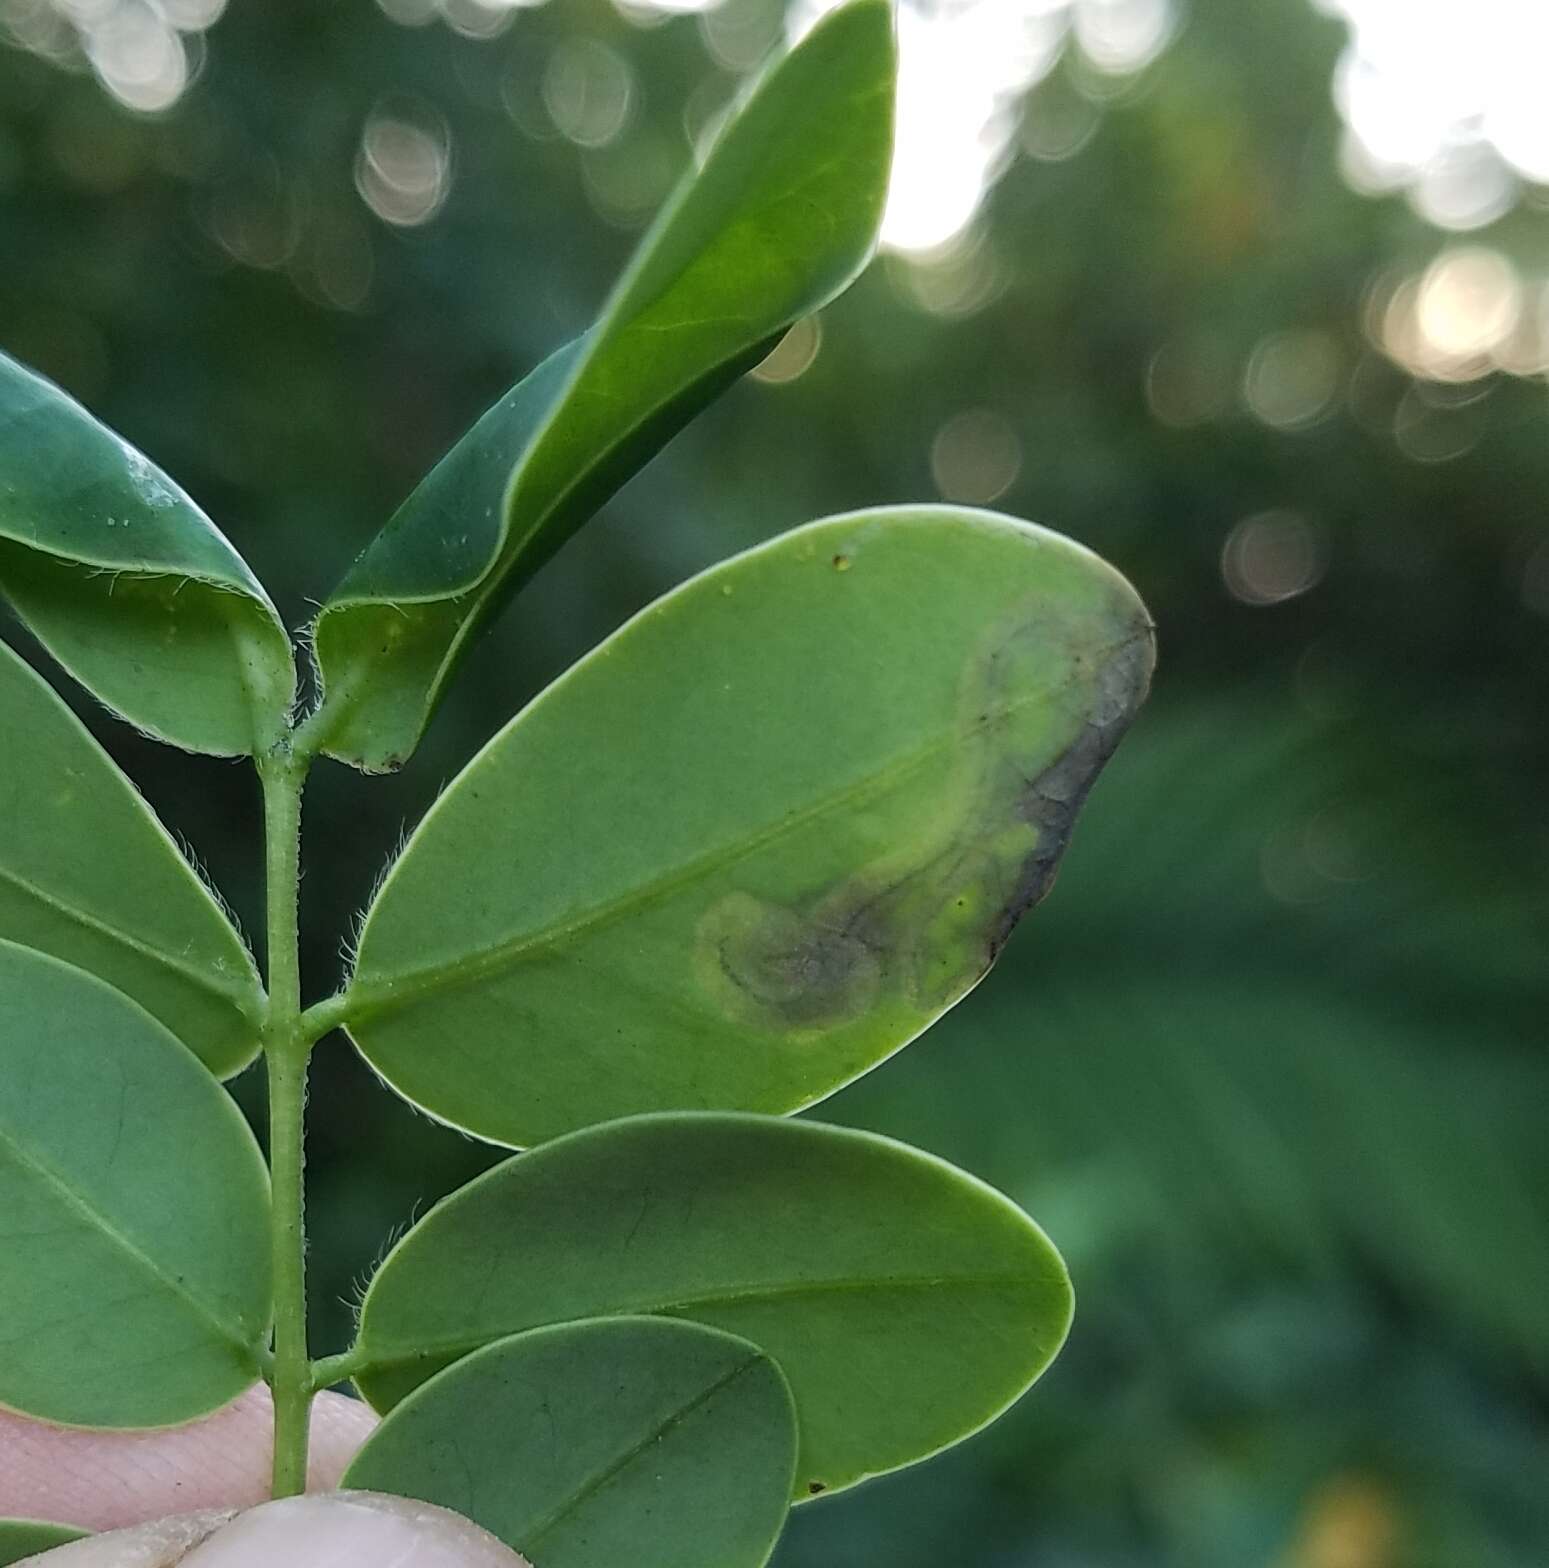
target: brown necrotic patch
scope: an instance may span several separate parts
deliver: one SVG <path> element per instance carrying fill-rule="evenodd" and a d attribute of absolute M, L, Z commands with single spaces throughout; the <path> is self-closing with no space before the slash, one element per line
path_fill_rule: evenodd
<path fill-rule="evenodd" d="M 856 886 L 859 879 L 849 879 L 805 909 L 790 908 L 743 893 L 731 894 L 713 907 L 701 926 L 700 943 L 712 986 L 732 1012 L 750 1022 L 776 1022 L 780 1028 L 820 1028 L 867 1010 L 877 996 L 888 968 L 895 932 L 886 907 L 887 893 L 874 893 Z"/>
<path fill-rule="evenodd" d="M 954 726 L 935 748 L 950 754 L 917 814 L 924 827 L 908 851 L 886 856 L 789 904 L 739 890 L 714 903 L 699 925 L 697 963 L 701 978 L 729 1016 L 745 1025 L 783 1033 L 820 1033 L 852 1022 L 888 998 L 927 1018 L 959 1000 L 990 968 L 1018 922 L 1049 891 L 1083 802 L 1147 692 L 1153 654 L 1150 625 L 1127 598 L 1113 641 L 1094 639 L 1091 618 L 1037 607 L 996 630 L 966 667 Z M 908 768 L 879 773 L 879 805 L 919 789 L 924 770 Z"/>

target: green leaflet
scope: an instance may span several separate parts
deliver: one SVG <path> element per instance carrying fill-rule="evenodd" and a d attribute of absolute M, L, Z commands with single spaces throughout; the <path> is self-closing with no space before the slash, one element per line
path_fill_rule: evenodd
<path fill-rule="evenodd" d="M 413 751 L 459 654 L 479 626 L 606 498 L 733 380 L 757 362 L 785 329 L 841 292 L 864 267 L 876 240 L 891 159 L 896 54 L 890 0 L 850 0 L 769 71 L 719 135 L 705 163 L 675 193 L 589 333 L 551 357 L 483 417 L 402 506 L 326 603 L 316 625 L 315 652 L 327 695 L 315 729 L 327 754 L 372 771 L 395 768 Z"/>
<path fill-rule="evenodd" d="M 235 1105 L 193 1056 L 136 1004 L 94 977 L 44 955 L 0 941 L 0 1405 L 69 1426 L 150 1427 L 184 1422 L 219 1407 L 254 1381 L 269 1319 L 268 1182 L 258 1147 Z"/>
<path fill-rule="evenodd" d="M 911 1041 L 983 977 L 1020 917 L 1046 892 L 1086 791 L 1143 700 L 1154 655 L 1150 621 L 1129 584 L 1089 552 L 1054 534 L 993 514 L 932 507 L 859 513 L 810 525 L 711 569 L 649 607 L 561 678 L 495 737 L 444 793 L 412 837 L 369 911 L 346 1004 L 350 1030 L 366 1058 L 400 1092 L 444 1121 L 518 1147 L 614 1116 L 659 1109 L 718 1108 L 787 1112 L 821 1098 Z"/>
<path fill-rule="evenodd" d="M 135 788 L 49 686 L 6 646 L 0 646 L 0 937 L 55 955 L 104 978 L 146 1008 L 222 1076 L 239 1070 L 255 1051 L 262 989 L 252 958 L 223 913 Z"/>
<path fill-rule="evenodd" d="M 797 1495 L 833 1490 L 930 1455 L 991 1421 L 1039 1376 L 1064 1341 L 1073 1302 L 1059 1254 L 1033 1222 L 1000 1194 L 943 1162 L 881 1137 L 821 1125 L 753 1116 L 678 1114 L 635 1118 L 570 1135 L 498 1166 L 434 1209 L 391 1253 L 367 1292 L 362 1313 L 357 1384 L 377 1409 L 388 1409 L 455 1358 L 496 1339 L 540 1325 L 614 1314 L 666 1314 L 713 1326 L 758 1344 L 781 1365 L 795 1396 L 801 1439 Z"/>
<path fill-rule="evenodd" d="M 778 1367 L 747 1341 L 693 1324 L 660 1319 L 620 1317 L 566 1324 L 501 1340 L 440 1373 L 398 1406 L 366 1444 L 343 1478 L 343 1486 L 410 1496 L 448 1508 L 471 1519 L 544 1568 L 763 1568 L 773 1549 L 788 1510 L 796 1457 L 796 1421 L 788 1387 Z"/>
<path fill-rule="evenodd" d="M 75 678 L 128 721 L 173 744 L 198 752 L 233 755 L 266 750 L 281 733 L 295 695 L 289 637 L 261 586 L 209 519 L 164 474 L 55 386 L 0 354 L 0 590 L 43 644 Z"/>
<path fill-rule="evenodd" d="M 0 1568 L 61 1545 L 84 1538 L 86 1533 L 72 1527 L 34 1520 L 0 1519 Z"/>

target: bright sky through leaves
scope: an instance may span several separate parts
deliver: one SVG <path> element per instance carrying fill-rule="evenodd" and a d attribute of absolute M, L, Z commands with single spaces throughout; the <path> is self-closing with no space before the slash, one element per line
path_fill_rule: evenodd
<path fill-rule="evenodd" d="M 883 245 L 898 252 L 929 252 L 949 243 L 970 225 L 991 185 L 1013 158 L 1020 98 L 1053 70 L 1072 32 L 1087 62 L 1102 74 L 1123 75 L 1139 70 L 1156 57 L 1171 36 L 1175 20 L 1172 0 L 902 0 L 899 10 L 900 72 L 897 162 L 883 233 Z M 788 31 L 796 37 L 839 0 L 791 0 Z"/>
<path fill-rule="evenodd" d="M 1478 229 L 1514 206 L 1525 183 L 1549 183 L 1549 115 L 1543 111 L 1549 63 L 1549 5 L 1535 0 L 1309 0 L 1351 28 L 1333 83 L 1334 98 L 1347 129 L 1343 171 L 1356 186 L 1373 193 L 1404 189 L 1422 216 L 1448 230 Z M 938 251 L 968 229 L 998 176 L 1016 155 L 1021 101 L 1073 45 L 1094 79 L 1134 75 L 1161 54 L 1181 21 L 1177 0 L 898 0 L 902 65 L 897 167 L 882 240 L 889 249 L 906 253 Z M 0 34 L 63 64 L 84 58 L 108 92 L 129 108 L 149 114 L 172 109 L 191 84 L 210 29 L 225 7 L 219 0 L 0 0 Z M 546 0 L 381 0 L 383 11 L 406 25 L 424 25 L 440 15 L 468 36 L 494 38 L 522 11 Z M 388 222 L 414 224 L 433 217 L 446 191 L 435 181 L 381 213 L 383 181 L 367 172 L 361 194 Z M 696 13 L 705 27 L 734 10 L 729 0 L 614 0 L 621 15 L 637 20 Z M 787 0 L 787 33 L 797 37 L 839 0 Z"/>
<path fill-rule="evenodd" d="M 901 65 L 896 161 L 882 236 L 883 247 L 930 264 L 909 270 L 922 286 L 977 253 L 978 219 L 989 190 L 1017 157 L 1068 158 L 1086 144 L 1114 90 L 1155 61 L 1187 19 L 1177 0 L 898 0 Z M 1422 217 L 1447 232 L 1478 232 L 1513 209 L 1531 186 L 1549 184 L 1549 0 L 1307 0 L 1350 30 L 1330 83 L 1333 102 L 1345 126 L 1340 172 L 1366 195 L 1403 194 Z M 1519 274 L 1520 262 L 1478 243 L 1438 255 L 1429 270 L 1380 289 L 1373 334 L 1389 355 L 1423 378 L 1467 381 L 1495 368 L 1535 375 L 1549 363 L 1549 296 L 1540 277 Z M 131 110 L 153 114 L 173 108 L 193 82 L 204 53 L 219 50 L 223 0 L 0 0 L 0 35 L 62 65 L 87 64 L 106 91 Z M 354 176 L 365 208 L 393 228 L 415 227 L 437 219 L 451 187 L 449 128 L 434 107 L 405 98 L 377 104 L 363 123 Z M 555 129 L 584 150 L 605 146 L 624 136 L 638 92 L 625 41 L 585 36 L 559 46 L 544 73 L 544 110 Z M 727 72 L 749 71 L 773 41 L 755 11 L 735 0 L 613 0 L 623 18 L 644 25 L 676 16 L 694 17 L 711 54 Z M 470 38 L 493 41 L 543 0 L 378 0 L 385 15 L 404 26 L 446 25 Z M 670 185 L 670 160 L 641 190 L 616 191 L 588 164 L 589 191 L 603 215 L 638 227 Z M 785 32 L 793 41 L 841 0 L 785 0 Z M 329 297 L 343 309 L 359 304 L 371 279 L 360 263 Z M 1066 57 L 1071 80 L 1028 98 Z M 224 231 L 220 242 L 240 260 L 267 263 Z M 970 280 L 959 291 L 971 302 L 985 292 Z M 956 294 L 924 308 L 957 309 Z"/>
<path fill-rule="evenodd" d="M 1348 21 L 1352 36 L 1336 72 L 1333 94 L 1347 127 L 1346 172 L 1359 187 L 1373 191 L 1406 189 L 1420 214 L 1443 228 L 1466 231 L 1490 222 L 1514 206 L 1523 182 L 1549 183 L 1549 6 L 1538 0 L 1321 0 L 1321 8 Z"/>

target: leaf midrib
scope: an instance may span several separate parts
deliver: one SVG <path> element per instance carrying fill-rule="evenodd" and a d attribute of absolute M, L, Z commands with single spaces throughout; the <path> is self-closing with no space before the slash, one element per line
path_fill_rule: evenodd
<path fill-rule="evenodd" d="M 0 1153 L 7 1154 L 20 1168 L 38 1177 L 61 1205 L 81 1218 L 184 1304 L 191 1316 L 214 1333 L 215 1337 L 235 1349 L 243 1360 L 256 1363 L 256 1345 L 238 1335 L 177 1277 L 169 1274 L 134 1241 L 48 1164 L 22 1145 L 8 1129 L 0 1127 Z"/>
<path fill-rule="evenodd" d="M 66 548 L 50 540 L 20 533 L 8 522 L 0 521 L 0 542 L 43 556 L 63 565 L 78 567 L 94 575 L 108 573 L 113 575 L 148 579 L 177 578 L 218 593 L 230 592 L 250 601 L 255 597 L 238 576 L 218 576 L 210 567 L 187 564 L 153 563 L 142 558 L 109 557 L 77 547 Z M 196 519 L 203 525 L 212 526 L 202 512 L 194 508 Z"/>
<path fill-rule="evenodd" d="M 710 242 L 701 248 L 654 293 L 636 303 L 627 316 L 622 313 L 635 268 L 623 277 L 598 318 L 582 336 L 593 338 L 550 400 L 531 436 L 515 457 L 503 489 L 502 516 L 494 543 L 484 566 L 467 581 L 428 592 L 350 597 L 330 604 L 323 613 L 384 607 L 446 604 L 478 592 L 500 568 L 514 566 L 519 555 L 569 503 L 583 485 L 579 475 L 540 504 L 519 536 L 514 538 L 510 501 L 578 394 L 585 394 L 594 368 L 612 357 L 620 340 L 632 332 L 680 333 L 723 323 L 742 328 L 755 328 L 752 316 L 697 317 L 658 326 L 645 319 L 691 275 L 725 239 L 726 225 L 720 226 Z M 628 426 L 617 430 L 583 470 L 591 473 L 633 438 L 654 413 L 757 346 L 757 341 L 719 355 L 713 365 L 678 379 L 670 391 L 660 393 Z M 752 210 L 756 215 L 797 199 L 844 161 L 831 157 L 770 194 Z M 847 95 L 844 101 L 852 114 L 892 90 L 890 83 L 880 83 Z M 774 322 L 761 334 L 765 340 L 787 329 Z M 809 301 L 805 310 L 819 308 Z"/>
<path fill-rule="evenodd" d="M 219 982 L 208 968 L 186 962 L 165 949 L 154 946 L 100 916 L 57 895 L 0 861 L 0 880 L 14 887 L 64 918 L 113 941 L 139 956 L 168 969 L 196 988 L 231 1004 L 244 1019 L 250 1019 L 249 1009 L 244 1005 L 238 991 Z"/>
<path fill-rule="evenodd" d="M 750 1354 L 715 1381 L 671 1413 L 652 1430 L 619 1456 L 588 1476 L 565 1500 L 522 1534 L 522 1545 L 525 1553 L 566 1518 L 575 1512 L 636 1461 L 654 1444 L 762 1360 L 758 1354 Z"/>
<path fill-rule="evenodd" d="M 950 748 L 967 743 L 996 724 L 1075 682 L 1074 672 L 991 709 L 969 726 L 944 728 L 932 741 L 897 755 L 872 771 L 732 843 L 723 843 L 683 862 L 675 872 L 658 875 L 567 920 L 556 920 L 532 932 L 486 945 L 456 959 L 407 971 L 400 977 L 352 983 L 347 994 L 347 1022 L 360 1023 L 409 1006 L 436 992 L 473 983 L 520 964 L 530 956 L 560 946 L 565 940 L 602 929 L 714 871 L 724 870 L 843 806 L 865 799 L 929 764 Z M 1095 651 L 1099 662 L 1132 644 L 1140 634 L 1133 634 Z M 370 951 L 369 917 L 360 950 Z M 412 839 L 405 856 L 413 852 Z"/>
<path fill-rule="evenodd" d="M 690 1316 L 698 1310 L 738 1304 L 783 1301 L 845 1293 L 922 1291 L 950 1287 L 985 1289 L 1012 1287 L 1037 1287 L 1058 1282 L 1058 1276 L 1030 1273 L 944 1274 L 916 1276 L 842 1278 L 777 1285 L 738 1286 L 685 1298 L 651 1302 L 622 1302 L 604 1307 L 582 1307 L 570 1316 L 523 1323 L 518 1327 L 499 1326 L 471 1340 L 465 1333 L 453 1339 L 419 1340 L 412 1351 L 385 1355 L 369 1354 L 360 1374 L 411 1366 L 433 1356 L 467 1354 L 508 1335 L 599 1317 L 640 1316 Z"/>

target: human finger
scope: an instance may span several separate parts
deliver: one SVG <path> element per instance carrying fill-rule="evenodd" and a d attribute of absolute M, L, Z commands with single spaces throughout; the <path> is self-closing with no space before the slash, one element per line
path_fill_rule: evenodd
<path fill-rule="evenodd" d="M 523 1559 L 476 1525 L 449 1511 L 406 1499 L 361 1492 L 344 1492 L 274 1501 L 235 1515 L 219 1514 L 163 1521 L 81 1541 L 30 1560 L 38 1568 L 272 1568 L 279 1562 L 287 1568 L 530 1568 Z"/>
<path fill-rule="evenodd" d="M 208 1417 L 189 1425 L 156 1431 L 104 1432 L 55 1427 L 0 1410 L 0 1516 L 36 1518 L 98 1531 L 209 1509 L 251 1508 L 269 1496 L 274 1417 L 268 1389 L 260 1386 Z M 308 1485 L 310 1491 L 331 1490 L 376 1422 L 366 1405 L 342 1396 L 324 1394 L 314 1403 Z"/>

